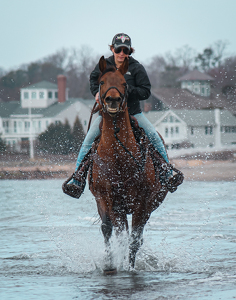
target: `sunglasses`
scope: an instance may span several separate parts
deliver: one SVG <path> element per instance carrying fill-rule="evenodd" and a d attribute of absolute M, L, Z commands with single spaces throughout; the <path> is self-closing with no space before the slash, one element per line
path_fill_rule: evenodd
<path fill-rule="evenodd" d="M 123 49 L 123 53 L 126 55 L 127 55 L 131 52 L 130 51 L 128 48 L 124 47 L 125 48 L 120 47 L 118 48 L 114 48 L 114 52 L 117 54 L 121 52 Z"/>

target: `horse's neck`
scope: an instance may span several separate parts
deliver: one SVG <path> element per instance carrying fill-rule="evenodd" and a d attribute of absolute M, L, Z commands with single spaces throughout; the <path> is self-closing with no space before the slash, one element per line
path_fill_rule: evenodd
<path fill-rule="evenodd" d="M 132 129 L 129 116 L 128 111 L 123 112 L 125 113 L 121 113 L 117 116 L 116 121 L 116 128 L 119 128 L 119 133 L 118 131 L 117 136 L 122 143 L 127 149 L 132 150 L 134 150 L 131 152 L 138 152 L 139 150 Z M 103 122 L 101 138 L 100 143 L 100 151 L 99 151 L 101 156 L 105 155 L 105 151 L 102 149 L 107 149 L 112 154 L 115 145 L 117 145 L 117 141 L 114 135 L 114 127 L 113 118 L 106 114 L 104 114 L 103 118 Z"/>

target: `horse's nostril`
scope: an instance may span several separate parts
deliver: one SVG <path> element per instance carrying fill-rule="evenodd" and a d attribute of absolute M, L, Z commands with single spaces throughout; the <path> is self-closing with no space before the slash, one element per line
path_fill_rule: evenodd
<path fill-rule="evenodd" d="M 108 103 L 112 101 L 112 98 L 110 96 L 106 98 L 105 101 Z"/>

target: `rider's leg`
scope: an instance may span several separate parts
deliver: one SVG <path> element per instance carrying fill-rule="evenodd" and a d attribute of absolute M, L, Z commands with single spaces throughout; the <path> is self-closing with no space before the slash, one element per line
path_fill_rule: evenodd
<path fill-rule="evenodd" d="M 99 134 L 100 132 L 99 125 L 101 121 L 102 117 L 100 116 L 98 116 L 92 124 L 86 136 L 80 149 L 79 154 L 77 159 L 75 171 L 77 171 L 78 168 L 83 159 L 87 153 L 90 149 L 95 139 Z M 74 184 L 79 185 L 79 182 L 74 179 L 73 179 L 68 183 L 70 184 Z"/>
<path fill-rule="evenodd" d="M 159 153 L 160 153 L 167 163 L 169 163 L 166 150 L 162 140 L 152 124 L 151 123 L 144 115 L 143 113 L 138 113 L 140 114 L 135 114 L 134 116 L 138 121 L 140 127 L 142 127 L 147 135 L 148 138 L 153 145 Z"/>

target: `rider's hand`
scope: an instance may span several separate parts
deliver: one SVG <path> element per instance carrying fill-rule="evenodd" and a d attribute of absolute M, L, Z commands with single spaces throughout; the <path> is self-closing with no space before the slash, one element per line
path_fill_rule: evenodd
<path fill-rule="evenodd" d="M 97 103 L 98 105 L 99 103 L 99 92 L 97 92 L 95 96 L 95 100 Z"/>

